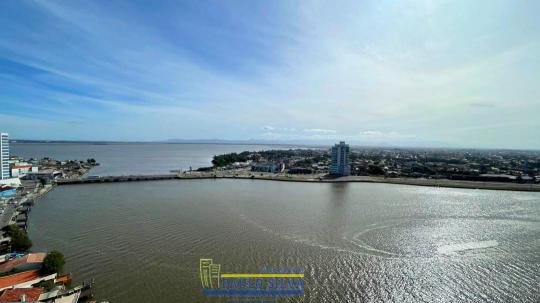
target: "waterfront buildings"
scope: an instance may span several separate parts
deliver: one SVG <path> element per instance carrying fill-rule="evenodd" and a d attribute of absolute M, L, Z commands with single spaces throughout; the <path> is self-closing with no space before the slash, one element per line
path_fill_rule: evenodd
<path fill-rule="evenodd" d="M 208 168 L 204 171 L 220 170 L 219 171 L 235 170 L 235 174 L 240 172 L 236 162 L 246 163 L 250 162 L 251 171 L 271 172 L 276 170 L 267 163 L 283 163 L 288 168 L 274 173 L 293 174 L 315 174 L 321 177 L 329 173 L 334 176 L 347 175 L 347 169 L 353 176 L 374 176 L 390 178 L 419 178 L 493 182 L 526 183 L 540 183 L 540 151 L 447 149 L 397 148 L 358 147 L 350 148 L 350 157 L 343 156 L 343 161 L 339 159 L 341 154 L 347 154 L 347 145 L 340 143 L 334 149 L 329 148 L 249 151 L 219 155 L 214 158 L 214 167 Z M 348 162 L 341 165 L 340 162 Z"/>
<path fill-rule="evenodd" d="M 11 177 L 16 178 L 20 178 L 25 176 L 26 174 L 31 173 L 37 173 L 38 171 L 38 167 L 36 167 L 29 163 L 25 162 L 16 162 L 11 165 Z"/>
<path fill-rule="evenodd" d="M 6 179 L 10 178 L 9 162 L 9 137 L 7 133 L 0 133 L 0 163 L 1 167 L 0 172 L 0 179 Z"/>
<path fill-rule="evenodd" d="M 349 145 L 345 144 L 342 140 L 340 143 L 333 146 L 331 150 L 331 163 L 329 171 L 330 175 L 346 176 L 350 175 L 351 171 L 350 160 L 350 149 Z"/>
<path fill-rule="evenodd" d="M 52 168 L 48 168 L 35 172 L 28 172 L 22 179 L 28 180 L 32 180 L 37 181 L 41 179 L 43 180 L 50 181 L 54 180 L 60 177 L 62 177 L 63 173 L 61 170 L 51 169 Z"/>

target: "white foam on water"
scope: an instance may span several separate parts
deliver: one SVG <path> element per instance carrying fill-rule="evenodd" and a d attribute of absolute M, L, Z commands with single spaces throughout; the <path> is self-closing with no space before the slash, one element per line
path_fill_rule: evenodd
<path fill-rule="evenodd" d="M 441 246 L 437 248 L 438 253 L 443 254 L 450 254 L 463 251 L 489 248 L 498 246 L 498 242 L 495 240 L 488 240 L 486 241 L 471 242 L 445 245 Z"/>

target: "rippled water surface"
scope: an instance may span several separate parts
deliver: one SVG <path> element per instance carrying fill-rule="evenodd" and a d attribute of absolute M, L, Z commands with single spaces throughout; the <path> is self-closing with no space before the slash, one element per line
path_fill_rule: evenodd
<path fill-rule="evenodd" d="M 85 160 L 89 158 L 95 158 L 100 165 L 90 171 L 90 175 L 119 175 L 142 174 L 168 174 L 172 170 L 187 170 L 191 167 L 194 169 L 199 167 L 210 166 L 212 157 L 216 155 L 234 152 L 297 148 L 289 145 L 248 145 L 226 144 L 170 144 L 148 143 L 119 143 L 97 144 L 73 143 L 11 143 L 11 154 L 19 156 L 26 159 L 48 157 L 59 160 Z"/>
<path fill-rule="evenodd" d="M 434 188 L 381 184 L 314 184 L 242 180 L 185 180 L 173 181 L 65 186 L 59 187 L 36 205 L 30 216 L 30 234 L 36 250 L 60 249 L 67 257 L 67 271 L 72 272 L 77 280 L 96 278 L 96 295 L 114 302 L 216 302 L 201 295 L 198 267 L 199 257 L 210 257 L 222 265 L 222 272 L 259 272 L 263 266 L 291 266 L 306 268 L 306 296 L 288 300 L 303 302 L 538 302 L 540 298 L 538 287 L 540 279 L 540 194 L 534 193 Z"/>

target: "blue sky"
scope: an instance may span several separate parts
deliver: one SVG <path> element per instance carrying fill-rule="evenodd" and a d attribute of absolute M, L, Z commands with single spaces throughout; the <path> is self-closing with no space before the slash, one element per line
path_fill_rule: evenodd
<path fill-rule="evenodd" d="M 171 1 L 30 1 L 0 0 L 0 130 L 9 132 L 12 138 L 31 139 L 103 140 L 221 139 L 237 140 L 256 139 L 307 142 L 330 142 L 342 139 L 358 144 L 377 145 L 531 148 L 540 149 L 540 39 L 540 1 Z"/>

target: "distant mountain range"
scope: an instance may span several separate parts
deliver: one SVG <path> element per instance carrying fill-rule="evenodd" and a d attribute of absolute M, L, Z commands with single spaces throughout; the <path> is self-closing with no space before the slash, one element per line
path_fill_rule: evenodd
<path fill-rule="evenodd" d="M 102 141 L 80 140 L 40 140 L 18 139 L 11 139 L 10 142 L 13 143 L 58 144 L 93 144 L 97 145 L 118 144 L 227 144 L 250 145 L 286 145 L 297 146 L 301 145 L 318 146 L 324 145 L 316 142 L 308 143 L 300 143 L 292 141 L 250 140 L 232 140 L 210 139 L 173 139 L 158 141 Z"/>

